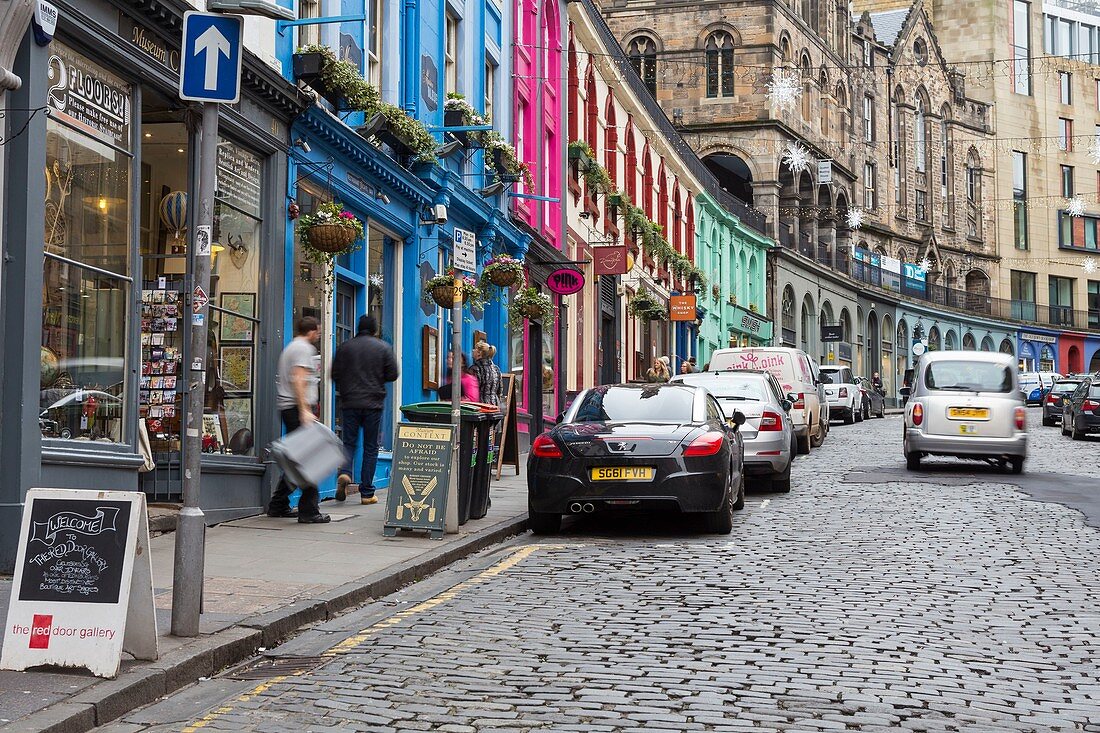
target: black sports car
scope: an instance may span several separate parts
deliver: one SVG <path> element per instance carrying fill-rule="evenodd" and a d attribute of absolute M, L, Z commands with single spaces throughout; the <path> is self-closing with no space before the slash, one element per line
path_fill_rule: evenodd
<path fill-rule="evenodd" d="M 733 511 L 744 506 L 743 444 L 738 428 L 746 418 L 738 411 L 728 419 L 717 401 L 705 388 L 678 384 L 599 386 L 580 393 L 557 426 L 533 440 L 528 463 L 530 529 L 541 535 L 559 531 L 563 515 L 619 509 L 666 510 L 704 514 L 707 531 L 726 534 L 732 531 Z"/>

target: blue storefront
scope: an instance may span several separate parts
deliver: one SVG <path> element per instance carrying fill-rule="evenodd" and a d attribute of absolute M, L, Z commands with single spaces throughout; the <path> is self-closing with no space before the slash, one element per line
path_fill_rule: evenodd
<path fill-rule="evenodd" d="M 1058 371 L 1060 366 L 1058 357 L 1060 332 L 1028 326 L 1026 330 L 1020 330 L 1017 335 L 1017 353 L 1021 371 Z"/>

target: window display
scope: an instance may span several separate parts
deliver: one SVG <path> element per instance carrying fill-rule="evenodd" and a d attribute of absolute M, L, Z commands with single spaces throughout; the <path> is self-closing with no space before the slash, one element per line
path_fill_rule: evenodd
<path fill-rule="evenodd" d="M 42 365 L 39 424 L 43 437 L 112 442 L 127 440 L 124 428 L 126 341 L 130 284 L 130 86 L 97 65 L 56 42 L 52 44 L 48 70 L 50 114 L 46 124 L 46 179 L 44 237 L 45 249 L 42 297 Z"/>

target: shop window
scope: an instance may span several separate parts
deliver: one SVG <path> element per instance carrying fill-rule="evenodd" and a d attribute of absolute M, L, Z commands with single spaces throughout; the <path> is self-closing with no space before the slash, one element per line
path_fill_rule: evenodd
<path fill-rule="evenodd" d="M 124 386 L 127 358 L 127 328 L 131 288 L 130 251 L 131 88 L 123 81 L 57 42 L 50 49 L 51 110 L 46 123 L 46 178 L 42 304 L 40 426 L 43 437 L 122 443 L 132 438 L 123 428 L 128 398 Z M 102 94 L 93 99 L 79 93 L 76 79 L 94 85 Z"/>

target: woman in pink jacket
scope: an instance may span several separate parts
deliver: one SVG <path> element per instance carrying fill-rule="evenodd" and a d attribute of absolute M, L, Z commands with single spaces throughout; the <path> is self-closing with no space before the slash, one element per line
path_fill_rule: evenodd
<path fill-rule="evenodd" d="M 476 375 L 471 372 L 466 354 L 461 353 L 461 400 L 476 402 L 480 399 L 479 383 Z M 452 396 L 452 385 L 448 383 L 439 387 L 438 394 L 440 400 L 450 400 Z M 447 367 L 447 374 L 451 373 L 453 369 L 453 352 L 448 352 Z"/>

